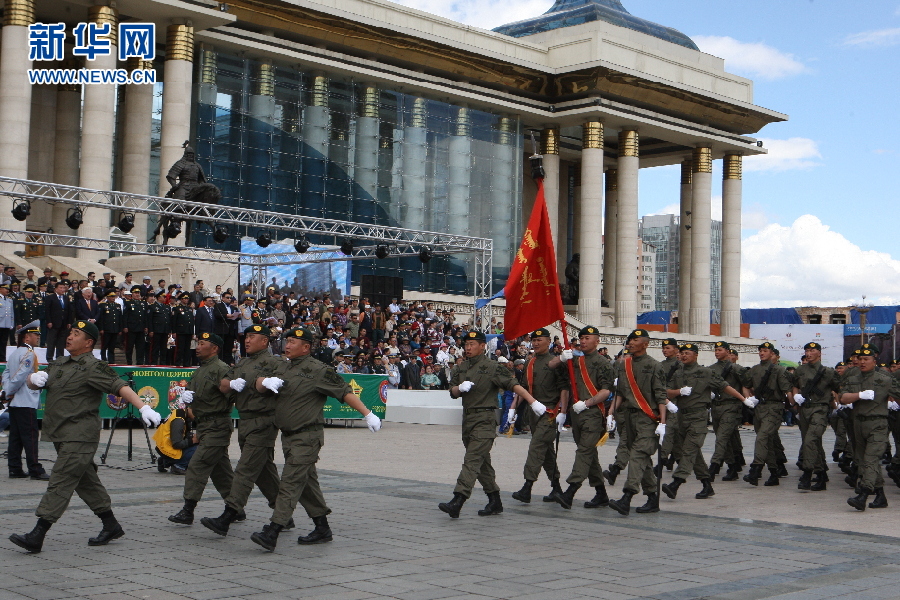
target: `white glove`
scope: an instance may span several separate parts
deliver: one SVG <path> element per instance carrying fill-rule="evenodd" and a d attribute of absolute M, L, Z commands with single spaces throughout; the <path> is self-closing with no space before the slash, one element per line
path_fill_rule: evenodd
<path fill-rule="evenodd" d="M 755 408 L 755 407 L 758 403 L 758 401 L 755 396 L 750 396 L 746 398 L 745 398 L 743 402 L 744 404 L 750 408 Z"/>
<path fill-rule="evenodd" d="M 157 426 L 161 423 L 162 419 L 160 414 L 153 410 L 150 406 L 145 404 L 145 405 L 141 407 L 139 411 L 144 423 L 147 427 L 153 426 Z"/>
<path fill-rule="evenodd" d="M 683 386 L 679 391 L 681 396 L 689 396 L 692 392 L 692 387 L 688 386 Z"/>
<path fill-rule="evenodd" d="M 659 437 L 659 443 L 662 444 L 666 431 L 666 425 L 661 423 L 659 423 L 655 431 L 656 435 L 660 436 Z"/>
<path fill-rule="evenodd" d="M 875 400 L 875 394 L 874 390 L 865 390 L 860 392 L 859 393 L 859 400 Z"/>
<path fill-rule="evenodd" d="M 561 353 L 559 358 L 564 363 L 573 358 L 573 350 L 571 349 L 564 349 Z"/>
<path fill-rule="evenodd" d="M 537 416 L 542 416 L 546 411 L 546 406 L 539 401 L 536 401 L 531 404 L 531 408 Z"/>
<path fill-rule="evenodd" d="M 615 420 L 613 415 L 607 415 L 606 420 L 606 426 L 607 432 L 611 433 L 611 432 L 615 431 L 617 424 Z"/>
<path fill-rule="evenodd" d="M 614 381 L 614 386 L 615 388 L 618 384 L 618 378 L 615 378 Z"/>
<path fill-rule="evenodd" d="M 194 392 L 189 390 L 186 390 L 182 392 L 180 399 L 185 404 L 189 404 L 193 402 Z"/>
<path fill-rule="evenodd" d="M 42 388 L 45 386 L 49 378 L 47 371 L 37 371 L 39 372 L 32 373 L 29 377 L 30 382 L 35 386 Z"/>
<path fill-rule="evenodd" d="M 566 415 L 565 413 L 558 413 L 555 419 L 557 426 L 558 432 L 562 433 L 565 429 Z"/>
<path fill-rule="evenodd" d="M 507 424 L 510 426 L 515 422 L 517 417 L 516 413 L 516 409 L 509 409 L 507 417 Z"/>
<path fill-rule="evenodd" d="M 379 431 L 382 425 L 381 419 L 371 411 L 365 416 L 365 420 L 370 431 L 375 432 Z"/>
<path fill-rule="evenodd" d="M 853 409 L 853 403 L 850 403 L 846 404 L 840 404 L 838 410 L 846 410 Z"/>
<path fill-rule="evenodd" d="M 263 379 L 262 383 L 263 387 L 264 387 L 276 393 L 277 393 L 284 383 L 284 381 L 277 377 L 268 377 Z"/>
<path fill-rule="evenodd" d="M 573 403 L 572 409 L 576 412 L 574 413 L 579 414 L 588 408 L 585 402 L 583 401 L 579 401 L 574 404 Z"/>
<path fill-rule="evenodd" d="M 899 404 L 893 400 L 888 402 L 888 406 L 889 410 L 894 411 L 900 411 L 900 404 Z"/>
<path fill-rule="evenodd" d="M 474 386 L 474 383 L 470 381 L 465 381 L 461 383 L 460 383 L 458 387 L 460 392 L 462 393 L 466 393 L 470 391 Z"/>
<path fill-rule="evenodd" d="M 794 402 L 797 404 L 802 406 L 802 404 L 807 400 L 801 395 L 803 394 L 795 394 L 794 397 Z"/>
<path fill-rule="evenodd" d="M 229 384 L 230 388 L 237 392 L 241 392 L 245 388 L 246 380 L 242 378 L 236 378 L 238 379 L 231 380 Z"/>
<path fill-rule="evenodd" d="M 669 412 L 673 414 L 677 413 L 679 409 L 678 409 L 677 405 L 670 401 L 666 401 L 666 408 Z"/>

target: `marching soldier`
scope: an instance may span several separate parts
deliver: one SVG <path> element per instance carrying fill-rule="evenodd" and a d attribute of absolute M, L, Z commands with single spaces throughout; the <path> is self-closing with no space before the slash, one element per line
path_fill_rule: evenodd
<path fill-rule="evenodd" d="M 115 363 L 115 350 L 117 346 L 118 337 L 122 330 L 123 324 L 123 316 L 121 308 L 115 300 L 117 296 L 117 292 L 112 289 L 108 289 L 105 297 L 100 304 L 100 313 L 98 321 L 98 326 L 101 339 L 101 359 L 111 363 Z"/>
<path fill-rule="evenodd" d="M 711 484 L 711 476 L 701 451 L 708 431 L 707 418 L 712 392 L 718 397 L 727 395 L 743 402 L 744 397 L 711 368 L 700 366 L 697 362 L 699 348 L 696 344 L 688 343 L 680 346 L 680 357 L 685 369 L 675 379 L 681 386 L 679 390 L 677 427 L 680 431 L 679 437 L 682 441 L 678 466 L 673 475 L 673 483 L 662 485 L 662 491 L 671 499 L 675 499 L 679 486 L 686 482 L 692 471 L 703 486 L 702 490 L 694 496 L 698 499 L 707 499 L 715 494 Z"/>
<path fill-rule="evenodd" d="M 764 342 L 758 346 L 760 363 L 744 372 L 742 383 L 747 397 L 744 404 L 755 409 L 753 422 L 756 435 L 754 458 L 748 474 L 742 479 L 756 486 L 762 473 L 763 466 L 768 465 L 771 475 L 763 485 L 768 486 L 779 486 L 779 475 L 780 467 L 776 436 L 782 421 L 785 397 L 791 386 L 788 376 L 784 368 L 772 360 L 776 357 L 774 345 L 769 342 Z"/>
<path fill-rule="evenodd" d="M 462 439 L 466 452 L 453 497 L 449 502 L 439 504 L 439 509 L 457 519 L 462 506 L 470 496 L 476 480 L 480 482 L 489 500 L 485 508 L 477 512 L 480 516 L 502 514 L 503 507 L 490 458 L 490 452 L 497 434 L 497 421 L 496 414 L 498 393 L 503 390 L 510 390 L 525 399 L 539 418 L 546 412 L 546 407 L 520 385 L 511 371 L 485 356 L 486 338 L 481 331 L 469 331 L 464 336 L 463 349 L 466 360 L 452 369 L 450 395 L 454 398 L 462 398 L 463 412 Z"/>
<path fill-rule="evenodd" d="M 32 553 L 40 553 L 47 530 L 65 513 L 73 493 L 77 494 L 102 521 L 103 527 L 98 536 L 89 539 L 88 546 L 99 546 L 124 536 L 124 531 L 113 514 L 110 497 L 99 478 L 94 458 L 100 439 L 99 394 L 116 394 L 137 408 L 146 426 L 157 426 L 161 420 L 161 416 L 145 403 L 108 364 L 95 358 L 91 353 L 100 333 L 95 325 L 86 321 L 76 321 L 66 339 L 67 356 L 59 356 L 46 370 L 31 374 L 25 384 L 32 390 L 47 389 L 41 437 L 54 443 L 57 456 L 46 491 L 36 511 L 37 525 L 27 534 L 9 536 L 12 542 Z"/>
<path fill-rule="evenodd" d="M 609 468 L 602 473 L 609 485 L 614 485 L 619 474 L 626 469 L 631 448 L 631 442 L 628 436 L 627 428 L 623 426 L 617 428 L 618 442 L 614 462 L 607 467 Z M 610 412 L 613 416 L 613 422 L 621 424 L 625 423 L 627 413 L 627 409 L 624 403 L 618 405 L 613 413 L 613 403 L 610 403 Z M 628 351 L 627 349 L 620 352 L 615 361 L 615 365 L 623 360 Z M 614 378 L 613 395 L 613 399 L 618 393 L 618 380 Z"/>
<path fill-rule="evenodd" d="M 667 468 L 671 470 L 676 461 L 680 459 L 681 438 L 678 426 L 677 403 L 671 402 L 680 396 L 676 379 L 680 374 L 683 368 L 683 364 L 679 359 L 679 346 L 677 340 L 673 338 L 668 338 L 661 341 L 664 360 L 660 363 L 663 370 L 668 400 L 666 404 L 669 412 L 666 422 L 668 433 L 661 442 L 661 448 L 663 459 Z M 662 476 L 660 471 L 656 476 Z M 657 465 L 660 470 L 662 465 Z"/>
<path fill-rule="evenodd" d="M 896 411 L 890 411 L 888 423 L 891 436 L 894 440 L 895 452 L 887 469 L 887 473 L 896 484 L 900 487 L 900 412 Z M 892 376 L 900 382 L 900 359 L 894 359 L 891 363 L 890 370 Z"/>
<path fill-rule="evenodd" d="M 599 341 L 599 329 L 588 325 L 579 331 L 579 344 L 584 356 L 574 357 L 572 350 L 564 350 L 560 358 L 551 362 L 551 367 L 573 359 L 577 392 L 579 400 L 572 405 L 572 431 L 577 446 L 575 459 L 571 473 L 566 481 L 570 485 L 564 493 L 552 492 L 551 496 L 565 509 L 571 508 L 575 494 L 586 478 L 595 491 L 595 496 L 583 505 L 586 509 L 606 506 L 609 501 L 599 461 L 597 446 L 607 429 L 604 406 L 612 390 L 614 374 L 609 361 L 597 352 Z"/>
<path fill-rule="evenodd" d="M 557 490 L 561 493 L 556 453 L 553 444 L 557 434 L 564 427 L 568 401 L 567 374 L 559 367 L 550 367 L 555 357 L 549 352 L 551 339 L 549 330 L 541 328 L 531 334 L 532 347 L 535 353 L 528 361 L 525 368 L 525 377 L 528 391 L 548 407 L 544 415 L 532 419 L 531 428 L 532 436 L 524 469 L 524 484 L 520 490 L 512 494 L 513 498 L 524 503 L 530 503 L 532 486 L 539 476 L 542 466 L 551 482 L 551 498 Z M 510 408 L 507 422 L 511 427 L 516 419 L 516 408 Z"/>
<path fill-rule="evenodd" d="M 865 511 L 869 495 L 875 494 L 874 502 L 868 504 L 868 508 L 886 508 L 887 502 L 883 488 L 884 482 L 881 470 L 881 459 L 888 442 L 888 429 L 887 420 L 889 410 L 900 410 L 900 383 L 884 370 L 876 370 L 876 352 L 871 349 L 862 349 L 858 359 L 858 370 L 847 377 L 841 386 L 840 402 L 845 405 L 853 405 L 853 438 L 855 442 L 854 455 L 857 461 L 859 475 L 856 484 L 858 495 L 847 500 L 847 504 L 860 511 Z"/>
<path fill-rule="evenodd" d="M 615 373 L 618 380 L 617 395 L 614 401 L 613 412 L 618 405 L 625 403 L 628 411 L 625 423 L 631 443 L 627 478 L 621 499 L 609 501 L 609 506 L 624 516 L 629 515 L 631 499 L 641 488 L 649 500 L 635 511 L 641 513 L 659 512 L 659 497 L 657 491 L 657 480 L 652 467 L 652 458 L 666 434 L 666 413 L 667 393 L 665 385 L 665 375 L 659 362 L 647 355 L 649 336 L 645 329 L 637 329 L 628 334 L 627 343 L 629 352 L 621 363 L 617 364 Z"/>
<path fill-rule="evenodd" d="M 840 390 L 837 376 L 834 370 L 821 364 L 821 345 L 816 342 L 809 342 L 804 347 L 806 362 L 798 366 L 793 375 L 792 402 L 800 407 L 799 422 L 802 438 L 801 457 L 801 466 L 803 473 L 798 484 L 798 489 L 808 491 L 821 491 L 826 489 L 827 476 L 826 471 L 827 467 L 822 438 L 828 426 L 828 418 L 834 399 L 834 394 Z M 815 483 L 810 482 L 813 474 L 817 475 Z"/>
<path fill-rule="evenodd" d="M 156 294 L 148 294 L 147 298 L 148 324 L 150 344 L 148 355 L 150 364 L 161 365 L 168 365 L 168 337 L 172 330 L 172 313 L 170 307 L 157 300 L 166 293 L 160 292 Z"/>
<path fill-rule="evenodd" d="M 231 389 L 224 393 L 220 388 L 220 383 L 230 368 L 218 358 L 219 349 L 223 342 L 219 336 L 205 332 L 198 341 L 196 351 L 200 365 L 193 373 L 181 398 L 197 424 L 196 440 L 199 444 L 189 463 L 184 482 L 184 507 L 177 514 L 167 517 L 170 522 L 188 525 L 193 524 L 195 507 L 201 498 L 207 483 L 211 479 L 214 486 L 224 500 L 232 488 L 233 471 L 228 452 L 232 431 L 231 412 L 233 405 Z M 238 514 L 235 519 L 242 521 L 245 515 Z"/>
<path fill-rule="evenodd" d="M 24 287 L 23 296 L 15 301 L 15 322 L 18 327 L 23 327 L 40 318 L 41 306 L 41 300 L 35 296 L 35 286 L 27 283 Z"/>
<path fill-rule="evenodd" d="M 322 410 L 329 395 L 363 415 L 370 430 L 374 433 L 381 429 L 381 420 L 363 404 L 359 397 L 353 393 L 348 383 L 331 368 L 310 355 L 315 339 L 312 333 L 304 328 L 295 328 L 287 332 L 284 353 L 290 362 L 281 361 L 276 378 L 283 382 L 278 391 L 280 400 L 276 405 L 274 423 L 280 430 L 285 463 L 272 517 L 263 530 L 252 535 L 251 540 L 270 551 L 274 550 L 279 532 L 293 524 L 292 515 L 299 500 L 316 527 L 308 535 L 298 537 L 298 544 L 314 544 L 332 541 L 333 536 L 326 516 L 332 512 L 325 502 L 317 477 L 316 465 L 320 450 L 324 443 L 324 420 Z M 269 391 L 272 386 L 266 386 L 262 377 L 250 382 L 260 393 Z"/>
<path fill-rule="evenodd" d="M 125 301 L 124 317 L 125 351 L 126 363 L 132 365 L 146 365 L 146 337 L 149 330 L 148 325 L 148 315 L 147 304 L 142 298 L 142 290 L 140 286 L 136 286 L 131 289 L 131 299 Z"/>
<path fill-rule="evenodd" d="M 743 448 L 740 437 L 739 428 L 742 421 L 743 405 L 736 398 L 717 393 L 712 401 L 711 416 L 716 439 L 715 448 L 709 468 L 710 477 L 713 482 L 723 464 L 728 464 L 728 471 L 721 481 L 736 481 L 743 465 Z M 742 390 L 741 375 L 745 368 L 730 360 L 730 345 L 724 341 L 717 341 L 714 346 L 714 352 L 717 362 L 708 367 L 735 390 Z"/>
<path fill-rule="evenodd" d="M 832 455 L 833 461 L 843 466 L 849 461 L 849 457 L 852 453 L 849 448 L 847 438 L 846 423 L 839 413 L 844 405 L 838 404 L 836 409 L 832 410 L 829 416 L 829 424 L 834 432 L 835 440 Z M 846 372 L 848 367 L 848 361 L 841 361 L 835 365 L 834 369 L 837 382 L 839 386 L 844 381 Z"/>
<path fill-rule="evenodd" d="M 176 365 L 180 367 L 189 367 L 193 364 L 190 349 L 191 343 L 194 337 L 194 310 L 189 306 L 190 296 L 188 292 L 183 292 L 179 298 L 179 304 L 174 307 L 172 320 L 173 326 L 173 331 L 176 336 Z"/>

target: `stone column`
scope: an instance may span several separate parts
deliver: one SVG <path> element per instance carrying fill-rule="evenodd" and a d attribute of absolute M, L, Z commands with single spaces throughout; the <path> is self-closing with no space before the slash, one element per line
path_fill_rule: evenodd
<path fill-rule="evenodd" d="M 45 182 L 53 182 L 55 146 L 57 101 L 57 90 L 55 85 L 39 85 L 32 92 L 32 103 L 29 139 L 28 179 Z M 31 214 L 26 222 L 29 230 L 44 231 L 52 226 L 52 206 L 44 202 L 37 202 L 32 204 Z"/>
<path fill-rule="evenodd" d="M 57 87 L 57 108 L 54 153 L 54 164 L 53 181 L 63 185 L 78 186 L 80 179 L 81 111 L 81 86 L 73 84 L 68 84 Z M 68 205 L 58 203 L 52 207 L 52 228 L 55 233 L 65 235 L 76 235 L 75 231 L 68 228 L 65 222 Z M 49 249 L 52 254 L 62 256 L 74 256 L 75 251 L 68 248 Z"/>
<path fill-rule="evenodd" d="M 692 159 L 685 159 L 681 164 L 680 207 L 680 215 L 679 234 L 680 238 L 679 263 L 679 282 L 678 297 L 679 333 L 692 333 L 690 322 L 691 278 L 691 230 L 692 178 Z"/>
<path fill-rule="evenodd" d="M 554 126 L 544 128 L 541 134 L 541 151 L 545 173 L 544 183 L 544 192 L 554 244 L 559 245 L 559 215 L 560 168 L 559 145 L 559 128 Z"/>
<path fill-rule="evenodd" d="M 154 88 L 153 84 L 130 84 L 125 91 L 122 145 L 122 191 L 143 195 L 150 195 L 150 163 L 152 124 L 152 112 Z M 135 225 L 131 233 L 140 242 L 147 241 L 148 217 L 145 213 L 135 213 Z M 135 58 L 129 58 L 127 64 L 129 72 L 139 69 L 153 69 L 153 62 Z M 122 214 L 118 214 L 115 217 L 116 223 Z"/>
<path fill-rule="evenodd" d="M 83 96 L 81 149 L 80 186 L 91 189 L 112 190 L 112 172 L 116 118 L 115 114 L 117 90 L 115 84 L 86 85 Z M 117 65 L 117 54 L 118 14 L 116 10 L 107 6 L 94 6 L 89 9 L 88 21 L 100 24 L 108 23 L 111 27 L 109 36 L 111 51 L 109 55 L 99 56 L 93 61 L 86 61 L 86 67 L 97 69 L 115 69 Z M 109 237 L 110 214 L 107 210 L 89 209 L 83 212 L 83 224 L 78 230 L 78 235 L 89 238 L 104 239 Z M 78 257 L 97 259 L 106 257 L 109 253 L 78 249 Z"/>
<path fill-rule="evenodd" d="M 400 208 L 397 214 L 404 217 L 396 219 L 405 227 L 416 230 L 425 230 L 425 200 L 426 178 L 426 146 L 427 140 L 426 117 L 427 101 L 422 98 L 414 98 L 409 124 L 403 130 L 403 135 L 401 147 L 401 176 L 402 186 Z"/>
<path fill-rule="evenodd" d="M 449 180 L 447 193 L 448 201 L 449 228 L 450 232 L 463 235 L 480 235 L 480 229 L 477 217 L 471 219 L 470 192 L 472 156 L 471 149 L 471 127 L 469 109 L 465 107 L 458 108 L 455 129 L 455 134 L 449 138 Z"/>
<path fill-rule="evenodd" d="M 721 334 L 725 337 L 739 337 L 741 320 L 740 305 L 741 236 L 742 184 L 742 156 L 728 153 L 724 158 L 723 171 L 723 193 L 722 198 L 723 208 L 722 261 L 722 285 Z"/>
<path fill-rule="evenodd" d="M 492 222 L 491 231 L 494 251 L 492 266 L 495 272 L 503 273 L 502 277 L 507 277 L 511 264 L 512 255 L 514 251 L 511 239 L 514 221 L 510 203 L 513 199 L 512 191 L 516 181 L 515 166 L 515 150 L 513 144 L 516 135 L 513 118 L 501 117 L 499 121 L 497 143 L 493 145 L 494 157 L 490 194 L 492 207 Z"/>
<path fill-rule="evenodd" d="M 28 27 L 35 19 L 33 0 L 6 0 L 3 12 L 2 40 L 0 44 L 0 133 L 0 175 L 24 179 L 28 177 L 29 139 L 32 88 L 27 77 L 27 70 L 33 66 L 29 58 Z M 26 223 L 15 220 L 10 214 L 13 204 L 12 198 L 0 196 L 0 229 L 24 230 Z"/>
<path fill-rule="evenodd" d="M 603 298 L 607 303 L 609 307 L 615 308 L 616 304 L 617 265 L 618 235 L 618 171 L 614 169 L 607 169 L 605 177 L 605 185 L 606 197 L 603 234 L 603 246 L 604 252 L 602 277 L 603 275 Z"/>
<path fill-rule="evenodd" d="M 303 179 L 302 213 L 308 216 L 325 217 L 325 196 L 324 191 L 329 141 L 330 111 L 328 105 L 329 86 L 328 79 L 323 75 L 313 76 L 309 105 L 304 108 L 301 134 L 303 153 L 302 167 Z"/>
<path fill-rule="evenodd" d="M 710 299 L 711 225 L 711 191 L 712 157 L 710 148 L 695 148 L 693 152 L 692 170 L 691 261 L 691 283 L 690 320 L 691 334 L 707 336 L 710 334 Z"/>
<path fill-rule="evenodd" d="M 639 161 L 639 136 L 636 130 L 622 130 L 619 135 L 617 171 L 618 175 L 617 266 L 616 285 L 615 321 L 618 328 L 632 328 L 636 325 L 637 308 L 639 252 L 638 237 L 638 195 Z"/>
<path fill-rule="evenodd" d="M 380 132 L 379 105 L 379 90 L 373 83 L 364 86 L 361 112 L 356 121 L 356 131 L 354 169 L 354 180 L 360 189 L 352 191 L 353 203 L 350 220 L 365 223 L 375 223 L 377 210 L 379 147 Z"/>
<path fill-rule="evenodd" d="M 190 136 L 191 97 L 193 50 L 193 26 L 181 24 L 174 24 L 167 27 L 165 64 L 163 75 L 164 79 L 160 139 L 160 178 L 157 195 L 163 196 L 171 187 L 165 178 L 169 168 L 183 156 L 183 144 Z"/>
<path fill-rule="evenodd" d="M 246 180 L 251 185 L 247 186 L 247 207 L 253 210 L 274 210 L 271 201 L 271 153 L 264 150 L 272 147 L 272 136 L 276 113 L 275 94 L 275 75 L 274 66 L 266 59 L 255 65 L 254 81 L 248 101 L 249 124 L 248 139 L 250 150 L 247 154 L 247 161 L 252 170 Z"/>
<path fill-rule="evenodd" d="M 603 227 L 603 148 L 604 130 L 602 122 L 592 121 L 583 124 L 583 145 L 581 161 L 581 194 L 579 230 L 580 252 L 578 316 L 583 323 L 599 326 L 601 319 L 601 302 L 602 290 L 601 271 L 603 259 L 602 231 Z"/>

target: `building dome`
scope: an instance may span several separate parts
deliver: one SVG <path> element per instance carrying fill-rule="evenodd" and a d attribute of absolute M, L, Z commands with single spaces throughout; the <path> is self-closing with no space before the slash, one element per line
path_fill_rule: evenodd
<path fill-rule="evenodd" d="M 513 37 L 523 37 L 543 32 L 581 24 L 598 20 L 637 31 L 695 50 L 699 50 L 696 44 L 686 35 L 676 30 L 632 15 L 625 9 L 620 0 L 556 0 L 555 4 L 543 15 L 497 27 L 493 31 Z"/>

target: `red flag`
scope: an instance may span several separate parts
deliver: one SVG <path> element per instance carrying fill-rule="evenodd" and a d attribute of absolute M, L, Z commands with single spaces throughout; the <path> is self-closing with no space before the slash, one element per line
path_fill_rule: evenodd
<path fill-rule="evenodd" d="M 556 260 L 549 218 L 544 195 L 543 180 L 537 179 L 537 194 L 533 210 L 525 231 L 521 245 L 516 254 L 504 292 L 507 304 L 504 320 L 504 338 L 511 340 L 556 321 L 564 319 L 564 314 L 556 266 Z"/>

